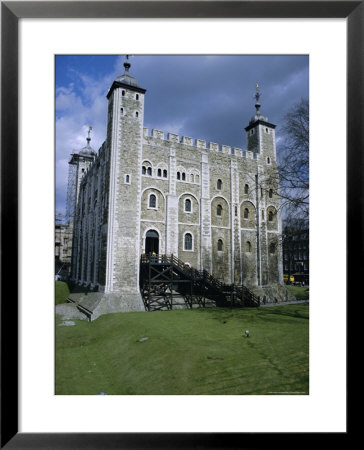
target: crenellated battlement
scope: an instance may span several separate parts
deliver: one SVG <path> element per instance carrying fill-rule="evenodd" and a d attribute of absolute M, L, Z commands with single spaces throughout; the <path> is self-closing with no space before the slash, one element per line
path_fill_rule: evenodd
<path fill-rule="evenodd" d="M 143 134 L 145 139 L 152 140 L 157 144 L 163 141 L 191 146 L 195 147 L 198 149 L 202 149 L 229 155 L 233 155 L 244 158 L 249 159 L 257 159 L 258 155 L 254 152 L 238 148 L 225 145 L 221 145 L 216 143 L 211 142 L 207 143 L 205 140 L 197 139 L 191 137 L 185 136 L 181 136 L 177 134 L 173 133 L 169 133 L 165 134 L 165 132 L 161 130 L 152 129 L 150 133 L 148 128 L 144 127 Z"/>

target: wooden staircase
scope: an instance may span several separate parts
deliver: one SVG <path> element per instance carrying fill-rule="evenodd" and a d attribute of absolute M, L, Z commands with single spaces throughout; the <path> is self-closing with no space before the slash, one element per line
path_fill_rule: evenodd
<path fill-rule="evenodd" d="M 141 256 L 140 273 L 140 291 L 147 311 L 172 309 L 177 307 L 181 307 L 181 298 L 185 308 L 189 308 L 204 307 L 213 305 L 220 307 L 256 307 L 260 306 L 260 298 L 245 286 L 237 286 L 233 284 L 226 284 L 222 283 L 205 270 L 200 271 L 184 263 L 173 255 L 165 255 L 145 254 Z"/>

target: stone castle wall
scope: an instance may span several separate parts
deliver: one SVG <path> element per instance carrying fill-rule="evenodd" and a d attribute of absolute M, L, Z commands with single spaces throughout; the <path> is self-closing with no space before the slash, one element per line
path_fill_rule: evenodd
<path fill-rule="evenodd" d="M 159 235 L 159 253 L 173 254 L 195 268 L 207 270 L 223 282 L 251 286 L 264 286 L 283 282 L 280 236 L 281 232 L 274 128 L 259 123 L 247 131 L 247 151 L 241 149 L 184 136 L 143 128 L 144 104 L 144 90 L 114 88 L 109 96 L 107 138 L 94 162 L 85 173 L 81 183 L 75 221 L 75 261 L 73 275 L 79 282 L 96 286 L 107 293 L 122 293 L 128 302 L 139 304 L 139 257 L 146 251 L 147 231 L 154 230 Z"/>

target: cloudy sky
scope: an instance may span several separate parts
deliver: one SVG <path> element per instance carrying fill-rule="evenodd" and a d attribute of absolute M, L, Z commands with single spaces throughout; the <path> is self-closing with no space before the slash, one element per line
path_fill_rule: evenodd
<path fill-rule="evenodd" d="M 269 121 L 277 125 L 276 132 L 279 150 L 280 127 L 284 115 L 302 98 L 309 98 L 309 59 L 307 55 L 228 55 L 199 55 L 187 56 L 155 55 L 135 55 L 129 59 L 131 64 L 130 74 L 136 78 L 142 88 L 146 89 L 144 126 L 204 140 L 245 149 L 245 134 L 244 127 L 248 125 L 250 117 L 255 113 L 255 84 L 259 83 L 261 94 L 261 112 L 268 117 Z M 107 92 L 115 78 L 124 73 L 125 56 L 111 55 L 56 55 L 55 101 L 56 110 L 56 212 L 65 213 L 66 206 L 68 163 L 71 153 L 79 150 L 86 145 L 88 124 L 92 125 L 91 146 L 97 151 L 106 138 Z"/>

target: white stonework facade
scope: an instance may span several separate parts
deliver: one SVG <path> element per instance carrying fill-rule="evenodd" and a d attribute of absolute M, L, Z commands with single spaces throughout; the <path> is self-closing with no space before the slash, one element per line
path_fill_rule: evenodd
<path fill-rule="evenodd" d="M 283 285 L 280 204 L 277 194 L 278 186 L 268 186 L 261 181 L 277 171 L 275 136 L 275 126 L 259 113 L 258 95 L 256 105 L 257 111 L 246 128 L 246 150 L 227 146 L 156 130 L 149 130 L 143 127 L 145 92 L 129 74 L 130 64 L 125 62 L 125 74 L 116 79 L 108 93 L 108 112 L 106 141 L 85 167 L 78 167 L 80 182 L 76 184 L 72 278 L 78 282 L 104 292 L 110 305 L 104 311 L 144 310 L 139 290 L 140 255 L 154 251 L 160 254 L 172 254 L 199 270 L 205 269 L 224 283 L 247 286 L 261 294 L 267 287 Z"/>

